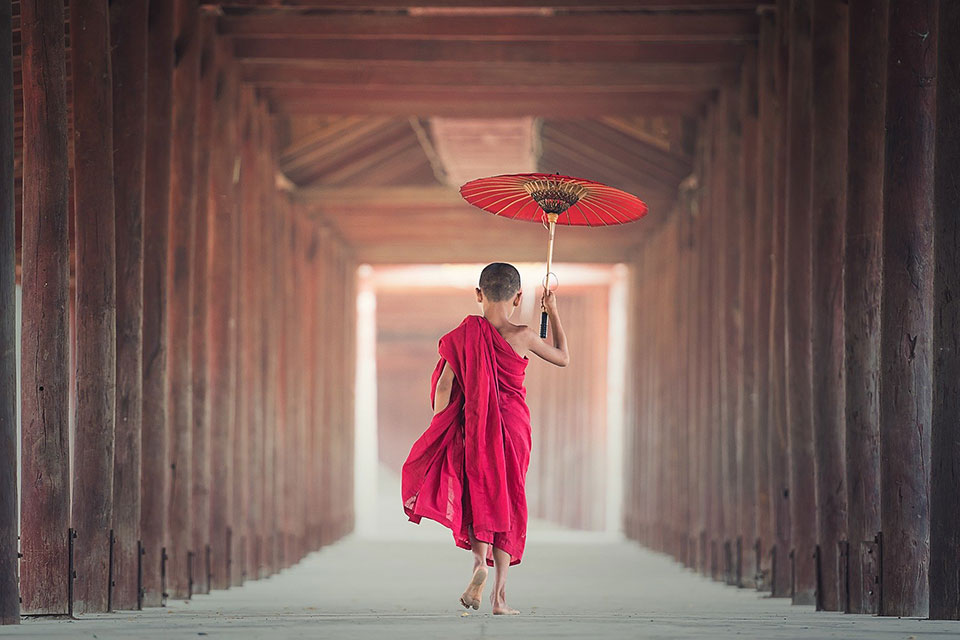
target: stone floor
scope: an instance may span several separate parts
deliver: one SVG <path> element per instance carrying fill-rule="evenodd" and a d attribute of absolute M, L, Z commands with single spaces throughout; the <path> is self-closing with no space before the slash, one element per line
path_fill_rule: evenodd
<path fill-rule="evenodd" d="M 524 563 L 511 569 L 508 600 L 523 613 L 514 619 L 491 616 L 486 593 L 481 610 L 465 615 L 457 600 L 468 578 L 471 557 L 429 527 L 410 528 L 422 536 L 416 540 L 364 540 L 353 537 L 309 556 L 299 565 L 268 579 L 148 611 L 92 616 L 70 621 L 26 620 L 21 626 L 0 628 L 0 637 L 47 638 L 269 638 L 524 638 L 750 638 L 910 640 L 960 638 L 960 623 L 889 619 L 821 613 L 763 597 L 755 592 L 724 587 L 688 572 L 668 559 L 626 542 L 558 535 L 532 526 Z"/>

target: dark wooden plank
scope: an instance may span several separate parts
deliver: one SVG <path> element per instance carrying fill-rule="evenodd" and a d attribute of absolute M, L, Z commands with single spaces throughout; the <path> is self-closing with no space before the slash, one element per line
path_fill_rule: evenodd
<path fill-rule="evenodd" d="M 0 625 L 20 623 L 18 560 L 17 483 L 18 462 L 16 453 L 18 429 L 17 414 L 16 275 L 16 210 L 14 190 L 14 82 L 12 56 L 12 5 L 4 2 L 0 8 L 0 155 L 0 263 L 0 457 L 0 558 Z"/>
<path fill-rule="evenodd" d="M 22 610 L 27 613 L 64 614 L 68 609 L 67 573 L 64 569 L 68 551 L 69 503 L 68 401 L 69 388 L 67 318 L 69 282 L 68 211 L 68 143 L 63 34 L 64 10 L 61 0 L 24 0 L 22 4 L 24 136 L 27 151 L 23 159 L 22 361 L 21 372 L 22 427 L 21 512 L 21 586 Z"/>
<path fill-rule="evenodd" d="M 880 379 L 882 569 L 883 579 L 881 610 L 882 615 L 924 616 L 928 615 L 930 426 L 932 394 L 933 263 L 933 215 L 936 85 L 932 80 L 937 74 L 936 46 L 937 2 L 918 0 L 904 3 L 891 3 L 886 114 L 886 142 L 884 187 L 882 309 L 881 324 Z"/>
<path fill-rule="evenodd" d="M 704 63 L 737 62 L 743 54 L 745 45 L 737 43 L 703 43 L 597 42 L 563 43 L 555 42 L 481 42 L 466 40 L 443 41 L 425 40 L 378 40 L 370 41 L 330 38 L 323 39 L 243 37 L 235 39 L 235 54 L 242 59 L 287 60 L 418 61 L 437 61 L 498 64 L 521 63 Z"/>
<path fill-rule="evenodd" d="M 817 536 L 820 552 L 819 608 L 830 611 L 842 610 L 837 590 L 837 544 L 847 536 L 846 517 L 847 501 L 844 464 L 844 331 L 843 280 L 847 166 L 848 12 L 846 3 L 839 0 L 813 0 L 813 68 L 818 70 L 814 77 L 813 146 L 812 247 L 812 316 L 813 423 L 816 464 Z"/>
<path fill-rule="evenodd" d="M 211 169 L 210 197 L 214 228 L 209 251 L 210 284 L 208 296 L 210 328 L 209 361 L 209 400 L 211 427 L 211 520 L 210 529 L 212 588 L 223 589 L 229 587 L 227 533 L 233 519 L 234 505 L 234 474 L 233 437 L 236 418 L 236 278 L 238 256 L 237 245 L 238 226 L 234 169 L 237 152 L 236 103 L 238 94 L 236 72 L 228 66 L 228 53 L 221 48 L 218 55 L 215 83 L 217 87 L 212 143 L 214 147 Z"/>
<path fill-rule="evenodd" d="M 757 568 L 754 550 L 757 531 L 756 415 L 757 386 L 756 369 L 756 335 L 758 283 L 760 273 L 754 261 L 757 219 L 757 181 L 759 150 L 759 106 L 757 52 L 752 50 L 745 59 L 741 75 L 740 116 L 742 135 L 741 149 L 740 190 L 742 216 L 740 237 L 736 239 L 741 262 L 739 273 L 740 282 L 742 321 L 738 336 L 741 346 L 742 382 L 739 389 L 741 407 L 737 437 L 739 528 L 740 561 L 738 587 L 754 587 Z"/>
<path fill-rule="evenodd" d="M 174 16 L 172 3 L 151 1 L 148 10 L 148 59 L 146 160 L 145 169 L 143 322 L 143 403 L 141 440 L 142 450 L 150 453 L 141 460 L 141 535 L 144 549 L 143 570 L 144 605 L 159 606 L 162 599 L 161 574 L 161 553 L 166 543 L 168 527 L 167 506 L 170 488 L 167 416 L 167 325 L 169 218 L 171 154 L 173 46 L 174 40 Z"/>
<path fill-rule="evenodd" d="M 761 16 L 758 56 L 758 141 L 755 179 L 756 191 L 756 219 L 752 261 L 756 282 L 754 333 L 755 403 L 754 423 L 755 427 L 756 514 L 757 522 L 755 543 L 759 544 L 758 589 L 771 590 L 769 552 L 774 542 L 773 531 L 773 508 L 775 496 L 771 493 L 772 470 L 769 457 L 770 423 L 770 364 L 771 356 L 770 333 L 770 310 L 773 274 L 776 266 L 772 263 L 773 227 L 775 213 L 774 190 L 775 138 L 776 134 L 775 91 L 776 38 L 775 13 L 766 10 Z"/>
<path fill-rule="evenodd" d="M 116 322 L 117 340 L 115 449 L 114 454 L 113 527 L 115 536 L 112 605 L 113 609 L 136 609 L 137 602 L 141 504 L 141 463 L 143 304 L 143 240 L 145 172 L 147 29 L 148 0 L 124 0 L 110 5 L 113 87 L 114 195 L 116 216 L 117 304 Z"/>
<path fill-rule="evenodd" d="M 262 86 L 333 86 L 397 87 L 412 86 L 437 87 L 542 88 L 573 87 L 585 90 L 589 88 L 631 88 L 637 90 L 712 89 L 732 78 L 736 70 L 734 65 L 721 63 L 664 63 L 660 64 L 634 63 L 549 63 L 515 62 L 508 65 L 495 65 L 473 62 L 370 61 L 363 65 L 347 60 L 289 60 L 281 61 L 246 59 L 240 65 L 243 81 Z"/>
<path fill-rule="evenodd" d="M 215 36 L 213 19 L 205 16 L 201 21 L 198 36 L 200 40 L 200 64 L 196 110 L 195 175 L 195 201 L 193 254 L 191 264 L 191 375 L 192 379 L 191 490 L 191 549 L 194 553 L 193 576 L 193 593 L 208 593 L 210 588 L 206 568 L 206 553 L 210 543 L 211 481 L 211 416 L 208 403 L 210 370 L 208 360 L 208 346 L 211 340 L 208 322 L 208 309 L 210 258 L 209 248 L 216 230 L 213 226 L 213 210 L 210 204 L 211 145 L 212 141 L 214 98 L 217 87 L 214 59 Z"/>
<path fill-rule="evenodd" d="M 71 5 L 73 74 L 75 233 L 76 269 L 76 327 L 77 337 L 75 359 L 77 390 L 75 431 L 73 443 L 73 492 L 71 521 L 77 537 L 74 541 L 74 564 L 77 575 L 74 587 L 74 611 L 79 614 L 105 612 L 108 607 L 110 532 L 113 522 L 113 496 L 114 432 L 116 405 L 116 264 L 113 156 L 113 124 L 110 52 L 110 22 L 106 0 L 96 0 Z"/>
<path fill-rule="evenodd" d="M 711 42 L 753 40 L 757 34 L 757 17 L 749 13 L 690 14 L 598 14 L 587 16 L 571 14 L 507 15 L 484 15 L 373 13 L 354 13 L 343 12 L 323 15 L 269 14 L 220 17 L 218 24 L 219 33 L 230 36 L 290 38 L 294 37 L 352 39 L 398 40 L 548 41 Z"/>
<path fill-rule="evenodd" d="M 849 95 L 847 213 L 844 298 L 845 312 L 845 365 L 846 483 L 848 495 L 848 536 L 854 558 L 861 543 L 872 539 L 880 530 L 880 434 L 879 411 L 881 290 L 885 103 L 889 3 L 885 0 L 850 0 Z M 877 600 L 862 593 L 861 562 L 851 562 L 849 576 L 851 613 L 877 613 L 861 607 Z"/>
<path fill-rule="evenodd" d="M 168 591 L 172 597 L 183 598 L 189 596 L 188 554 L 195 551 L 192 546 L 192 432 L 193 424 L 192 357 L 191 342 L 193 303 L 193 255 L 197 191 L 196 176 L 196 119 L 199 66 L 201 46 L 198 15 L 199 8 L 197 0 L 178 0 L 175 4 L 175 64 L 173 74 L 173 114 L 171 136 L 170 226 L 168 312 L 168 343 L 169 406 L 168 421 L 170 450 L 171 490 L 169 505 L 169 541 L 167 573 Z"/>
<path fill-rule="evenodd" d="M 930 618 L 960 620 L 960 559 L 957 552 L 960 547 L 960 515 L 956 507 L 960 502 L 960 440 L 957 436 L 960 419 L 960 311 L 956 294 L 960 289 L 960 193 L 956 188 L 951 167 L 960 166 L 960 35 L 960 4 L 941 1 L 939 19 L 936 164 L 935 169 L 935 250 L 934 295 L 935 304 L 934 327 L 934 370 L 931 477 Z"/>
<path fill-rule="evenodd" d="M 785 296 L 786 300 L 787 370 L 787 408 L 790 461 L 791 537 L 795 565 L 794 604 L 814 604 L 816 581 L 814 554 L 816 543 L 816 520 L 815 471 L 812 423 L 811 319 L 811 189 L 812 149 L 810 133 L 812 124 L 812 59 L 811 20 L 812 0 L 791 0 L 789 21 L 788 154 Z"/>
<path fill-rule="evenodd" d="M 773 544 L 771 548 L 772 574 L 772 597 L 789 597 L 791 593 L 791 578 L 788 560 L 791 547 L 790 470 L 788 447 L 788 428 L 786 402 L 786 344 L 785 307 L 786 253 L 785 249 L 786 227 L 786 200 L 788 141 L 787 112 L 789 21 L 789 0 L 777 0 L 777 17 L 776 57 L 774 65 L 776 87 L 774 109 L 776 125 L 775 138 L 773 239 L 771 257 L 773 272 L 770 313 L 770 364 L 769 463 L 771 470 L 771 497 L 773 509 Z"/>
<path fill-rule="evenodd" d="M 697 113 L 711 92 L 697 91 L 645 92 L 623 91 L 607 91 L 572 95 L 568 92 L 527 90 L 463 91 L 441 88 L 426 90 L 352 87 L 331 87 L 322 91 L 306 88 L 282 87 L 265 88 L 261 91 L 278 112 L 286 115 L 309 114 L 418 115 L 422 116 L 503 117 L 533 114 L 560 117 L 614 115 L 670 115 Z"/>
<path fill-rule="evenodd" d="M 542 0 L 493 0 L 486 2 L 475 0 L 431 0 L 430 6 L 445 9 L 510 8 L 523 8 L 538 10 L 544 7 L 551 7 L 577 11 L 612 10 L 688 10 L 710 10 L 751 9 L 756 5 L 756 1 L 732 0 L 635 0 L 618 2 L 607 0 L 590 0 L 586 2 L 574 0 L 553 0 L 549 2 Z M 342 9 L 359 10 L 384 9 L 410 9 L 410 0 L 346 0 L 338 2 L 327 0 L 276 0 L 270 4 L 270 11 L 278 8 L 301 9 Z M 248 10 L 252 8 L 250 2 L 232 0 L 225 3 L 225 6 Z"/>

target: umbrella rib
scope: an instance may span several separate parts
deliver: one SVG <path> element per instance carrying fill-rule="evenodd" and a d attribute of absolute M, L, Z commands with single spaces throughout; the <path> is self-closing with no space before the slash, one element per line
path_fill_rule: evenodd
<path fill-rule="evenodd" d="M 621 220 L 616 214 L 616 212 L 609 208 L 604 204 L 600 201 L 596 200 L 589 200 L 593 205 L 607 213 L 617 224 L 622 224 L 629 220 Z M 588 197 L 584 199 L 589 199 L 589 194 Z"/>
<path fill-rule="evenodd" d="M 517 219 L 521 212 L 527 207 L 531 204 L 539 205 L 537 204 L 535 200 L 531 198 L 529 202 L 528 202 L 518 209 L 518 210 L 512 217 L 511 215 L 511 219 Z"/>
<path fill-rule="evenodd" d="M 508 203 L 495 212 L 494 211 L 495 215 L 501 215 L 504 210 L 513 205 L 529 197 L 526 193 L 525 193 L 520 196 L 512 200 Z"/>
<path fill-rule="evenodd" d="M 607 222 L 603 220 L 602 216 L 590 205 L 591 204 L 582 198 L 579 202 L 591 209 L 591 211 L 595 213 L 603 226 L 610 226 Z"/>

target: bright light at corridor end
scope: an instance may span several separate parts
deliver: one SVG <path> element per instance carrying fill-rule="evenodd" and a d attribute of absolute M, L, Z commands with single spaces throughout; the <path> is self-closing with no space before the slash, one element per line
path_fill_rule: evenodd
<path fill-rule="evenodd" d="M 407 528 L 400 504 L 399 486 L 394 487 L 387 479 L 396 480 L 380 459 L 377 412 L 378 402 L 377 375 L 377 295 L 420 291 L 462 289 L 466 304 L 475 304 L 473 294 L 484 264 L 450 264 L 370 265 L 358 266 L 355 466 L 355 497 L 356 533 L 363 537 L 385 537 L 385 532 L 404 531 L 409 535 L 417 532 L 414 527 Z M 597 496 L 605 505 L 601 533 L 612 539 L 619 539 L 623 532 L 625 391 L 628 344 L 627 326 L 628 294 L 626 265 L 559 263 L 553 269 L 559 276 L 560 287 L 558 293 L 562 309 L 564 288 L 606 288 L 608 302 L 606 352 L 606 404 L 604 460 L 605 496 Z M 539 317 L 539 292 L 545 273 L 544 263 L 512 263 L 520 270 L 522 287 L 525 293 L 518 317 L 525 319 Z M 424 370 L 432 370 L 436 359 L 421 363 Z M 429 388 L 423 388 L 424 401 L 429 403 Z M 381 495 L 395 488 L 397 495 Z"/>

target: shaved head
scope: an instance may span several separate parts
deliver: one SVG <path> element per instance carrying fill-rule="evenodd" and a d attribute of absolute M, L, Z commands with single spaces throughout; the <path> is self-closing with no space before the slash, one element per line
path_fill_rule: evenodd
<path fill-rule="evenodd" d="M 487 265 L 481 272 L 479 286 L 485 296 L 493 302 L 497 302 L 511 299 L 520 289 L 520 275 L 517 269 L 511 264 L 498 262 Z"/>

